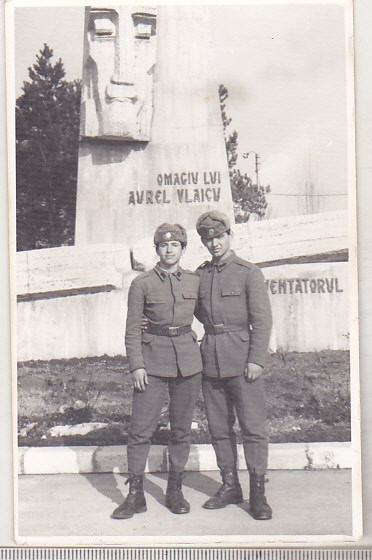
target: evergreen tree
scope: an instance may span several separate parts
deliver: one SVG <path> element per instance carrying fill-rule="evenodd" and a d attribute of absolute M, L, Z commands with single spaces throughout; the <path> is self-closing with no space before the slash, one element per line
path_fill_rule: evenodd
<path fill-rule="evenodd" d="M 261 220 L 265 215 L 268 204 L 266 199 L 266 195 L 271 190 L 270 186 L 259 186 L 253 183 L 252 179 L 246 173 L 242 174 L 240 170 L 235 168 L 237 158 L 238 138 L 238 134 L 235 130 L 231 133 L 227 133 L 227 128 L 231 122 L 231 118 L 228 118 L 225 111 L 226 107 L 225 101 L 228 99 L 228 90 L 222 83 L 219 87 L 219 96 L 222 120 L 225 137 L 225 142 L 232 195 L 234 204 L 235 222 L 239 223 L 248 221 L 251 214 L 256 214 Z"/>
<path fill-rule="evenodd" d="M 238 135 L 235 130 L 227 136 L 225 131 L 231 122 L 231 118 L 227 118 L 225 110 L 226 107 L 225 102 L 228 97 L 228 90 L 222 83 L 219 87 L 219 94 L 221 113 L 224 132 L 225 136 L 225 140 L 226 150 L 228 161 L 228 165 L 229 169 L 233 168 L 236 163 L 237 157 L 237 143 Z"/>
<path fill-rule="evenodd" d="M 245 172 L 243 175 L 239 169 L 232 169 L 230 172 L 230 177 L 233 200 L 235 204 L 235 219 L 236 223 L 239 223 L 248 221 L 251 214 L 256 214 L 259 219 L 263 219 L 265 215 L 268 205 L 265 194 L 270 192 L 270 186 L 258 186 L 252 182 L 252 180 Z"/>
<path fill-rule="evenodd" d="M 79 130 L 80 81 L 68 82 L 64 80 L 65 72 L 61 59 L 52 64 L 53 52 L 45 43 L 43 48 L 36 57 L 36 62 L 28 70 L 30 80 L 23 83 L 23 93 L 16 101 L 16 174 L 17 196 L 17 250 L 23 250 L 72 244 L 74 236 Z"/>

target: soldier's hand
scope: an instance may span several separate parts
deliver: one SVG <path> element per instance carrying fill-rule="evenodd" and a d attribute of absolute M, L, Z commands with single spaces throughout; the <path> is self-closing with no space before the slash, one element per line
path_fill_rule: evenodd
<path fill-rule="evenodd" d="M 245 369 L 245 377 L 247 382 L 252 382 L 258 379 L 261 374 L 263 370 L 263 368 L 257 364 L 248 362 Z"/>
<path fill-rule="evenodd" d="M 145 391 L 146 387 L 148 383 L 147 373 L 145 369 L 143 368 L 138 368 L 132 372 L 133 387 L 136 389 L 140 390 L 141 392 Z"/>
<path fill-rule="evenodd" d="M 149 324 L 149 320 L 144 314 L 142 317 L 141 327 L 142 331 L 146 331 Z"/>

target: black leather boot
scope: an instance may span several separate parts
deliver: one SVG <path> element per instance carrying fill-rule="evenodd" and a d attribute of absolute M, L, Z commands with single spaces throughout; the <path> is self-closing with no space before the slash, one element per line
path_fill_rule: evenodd
<path fill-rule="evenodd" d="M 168 507 L 172 513 L 177 514 L 184 514 L 190 512 L 190 505 L 184 497 L 182 491 L 182 473 L 174 472 L 169 473 L 168 481 L 165 499 L 166 507 Z"/>
<path fill-rule="evenodd" d="M 250 508 L 250 512 L 253 518 L 257 520 L 268 520 L 272 518 L 272 510 L 267 501 L 265 495 L 265 476 L 256 474 L 250 473 L 250 498 L 249 502 Z"/>
<path fill-rule="evenodd" d="M 143 490 L 143 475 L 138 475 L 130 474 L 128 478 L 129 486 L 129 492 L 124 502 L 115 509 L 111 516 L 113 519 L 125 519 L 132 518 L 135 513 L 141 513 L 146 511 L 147 507 L 145 497 Z"/>
<path fill-rule="evenodd" d="M 222 470 L 221 473 L 223 483 L 214 496 L 209 499 L 203 504 L 203 508 L 210 509 L 218 509 L 223 508 L 227 505 L 241 503 L 243 500 L 243 496 L 236 469 L 230 469 L 228 470 Z"/>

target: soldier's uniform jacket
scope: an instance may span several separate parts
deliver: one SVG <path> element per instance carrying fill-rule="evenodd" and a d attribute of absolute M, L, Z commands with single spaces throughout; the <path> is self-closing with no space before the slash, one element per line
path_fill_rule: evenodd
<path fill-rule="evenodd" d="M 244 375 L 246 364 L 250 362 L 264 366 L 268 346 L 272 320 L 269 300 L 262 272 L 256 265 L 240 258 L 233 251 L 229 258 L 220 264 L 214 264 L 211 260 L 204 263 L 196 270 L 200 277 L 199 300 L 195 315 L 203 324 L 206 331 L 201 346 L 203 362 L 203 373 L 208 376 L 221 377 Z M 218 324 L 217 330 L 226 331 L 219 334 L 210 333 L 211 329 L 215 331 Z"/>
<path fill-rule="evenodd" d="M 177 336 L 164 336 L 150 333 L 143 330 L 142 326 L 144 317 L 149 321 L 149 325 L 154 325 L 158 327 L 184 327 L 192 324 L 195 307 L 197 302 L 199 283 L 198 274 L 178 268 L 177 273 L 167 274 L 157 265 L 154 269 L 135 278 L 130 287 L 128 297 L 128 308 L 125 341 L 130 370 L 133 371 L 138 368 L 145 368 L 148 374 L 165 377 L 176 377 L 179 370 L 182 376 L 186 376 L 198 373 L 202 370 L 202 362 L 195 332 L 191 331 Z"/>

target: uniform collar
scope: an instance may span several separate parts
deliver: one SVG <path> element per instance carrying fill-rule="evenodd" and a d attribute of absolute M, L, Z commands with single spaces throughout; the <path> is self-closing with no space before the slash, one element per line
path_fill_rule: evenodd
<path fill-rule="evenodd" d="M 159 265 L 159 263 L 153 268 L 155 269 L 153 269 L 162 281 L 165 281 L 170 274 L 164 271 Z M 181 280 L 183 273 L 183 269 L 179 266 L 176 272 L 172 273 L 173 276 L 179 280 Z"/>
<path fill-rule="evenodd" d="M 212 259 L 212 263 L 211 261 L 212 266 L 216 267 L 218 271 L 219 272 L 224 269 L 228 266 L 235 260 L 236 256 L 235 252 L 233 251 L 231 251 L 231 253 L 229 257 L 227 259 L 220 263 L 214 263 Z"/>

